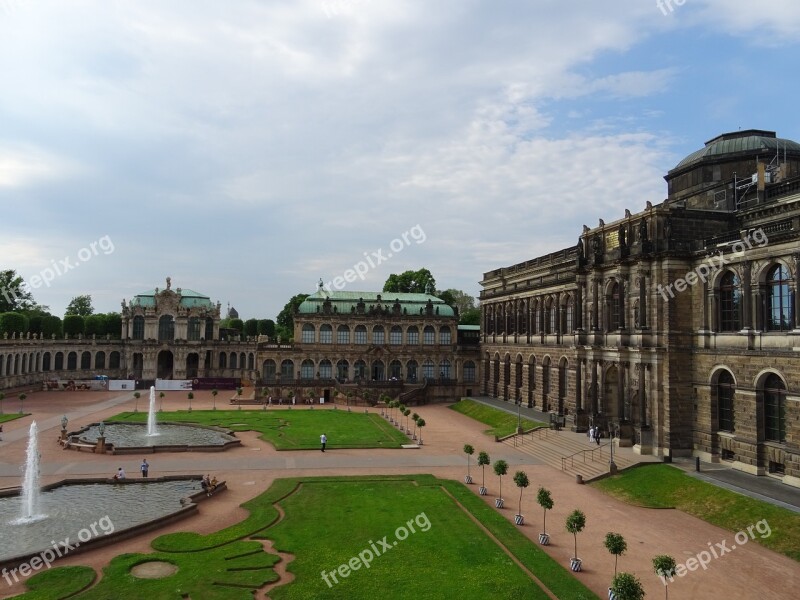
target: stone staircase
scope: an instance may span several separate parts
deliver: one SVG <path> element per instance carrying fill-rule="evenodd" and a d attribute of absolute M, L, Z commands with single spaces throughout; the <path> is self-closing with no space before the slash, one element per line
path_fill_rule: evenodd
<path fill-rule="evenodd" d="M 609 470 L 609 463 L 611 456 L 611 440 L 603 440 L 599 446 L 590 442 L 585 434 L 578 434 L 568 431 L 558 431 L 546 428 L 539 428 L 520 435 L 511 436 L 500 440 L 504 444 L 514 448 L 574 477 L 580 475 L 585 482 L 607 474 Z M 614 461 L 619 471 L 642 462 L 659 462 L 658 457 L 637 455 L 631 448 L 614 446 Z"/>

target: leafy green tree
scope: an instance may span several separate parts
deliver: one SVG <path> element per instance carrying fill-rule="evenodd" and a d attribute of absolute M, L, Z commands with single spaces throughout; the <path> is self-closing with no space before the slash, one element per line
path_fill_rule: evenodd
<path fill-rule="evenodd" d="M 244 322 L 238 318 L 234 318 L 229 320 L 229 327 L 235 330 L 241 334 L 244 332 Z"/>
<path fill-rule="evenodd" d="M 23 405 L 24 401 L 27 397 L 26 393 L 21 393 L 17 396 L 20 401 L 20 407 L 19 414 L 23 414 Z"/>
<path fill-rule="evenodd" d="M 474 308 L 468 310 L 464 312 L 459 312 L 460 317 L 459 322 L 460 325 L 481 325 L 481 313 L 479 308 Z"/>
<path fill-rule="evenodd" d="M 383 288 L 383 292 L 413 293 L 434 294 L 436 290 L 436 282 L 430 271 L 425 268 L 415 271 L 409 270 L 399 274 L 390 274 L 385 283 Z"/>
<path fill-rule="evenodd" d="M 612 532 L 608 532 L 605 537 L 605 541 L 604 542 L 605 546 L 610 553 L 615 556 L 614 575 L 617 576 L 617 562 L 620 555 L 624 554 L 627 549 L 627 543 L 621 534 Z"/>
<path fill-rule="evenodd" d="M 106 334 L 106 320 L 105 315 L 99 314 L 93 314 L 85 317 L 84 321 L 85 325 L 85 333 L 88 337 L 92 335 L 103 336 Z"/>
<path fill-rule="evenodd" d="M 552 509 L 554 505 L 552 498 L 551 492 L 543 487 L 539 487 L 537 494 L 537 502 L 543 509 L 544 513 L 543 524 L 543 528 L 542 532 L 546 534 L 546 515 L 547 511 Z"/>
<path fill-rule="evenodd" d="M 631 574 L 622 572 L 615 576 L 612 582 L 611 590 L 615 595 L 617 600 L 641 600 L 646 596 L 640 580 Z"/>
<path fill-rule="evenodd" d="M 521 508 L 522 495 L 525 488 L 529 487 L 529 479 L 527 475 L 524 471 L 517 471 L 513 478 L 515 483 L 520 489 L 519 508 L 518 515 L 522 515 Z"/>
<path fill-rule="evenodd" d="M 65 316 L 70 315 L 78 315 L 85 317 L 94 314 L 91 295 L 87 294 L 73 297 L 67 306 L 65 312 Z"/>
<path fill-rule="evenodd" d="M 490 458 L 487 452 L 481 451 L 478 456 L 477 463 L 482 469 L 482 482 L 481 487 L 485 487 L 485 466 L 490 464 Z"/>
<path fill-rule="evenodd" d="M 470 456 L 474 454 L 474 447 L 468 443 L 463 446 L 463 450 L 467 457 L 467 477 L 471 476 L 470 475 Z"/>
<path fill-rule="evenodd" d="M 468 311 L 476 308 L 474 297 L 461 290 L 450 288 L 445 290 L 436 292 L 436 296 L 443 300 L 449 305 L 458 309 L 458 313 L 461 315 Z"/>
<path fill-rule="evenodd" d="M 500 481 L 499 488 L 499 493 L 498 497 L 502 499 L 502 476 L 506 475 L 508 471 L 508 465 L 506 461 L 501 459 L 495 462 L 493 466 L 493 469 L 496 475 L 498 475 Z"/>
<path fill-rule="evenodd" d="M 10 269 L 0 271 L 0 313 L 21 311 L 33 309 L 37 306 L 28 285 L 21 276 L 17 274 L 15 270 Z"/>
<path fill-rule="evenodd" d="M 669 555 L 658 555 L 653 557 L 652 562 L 655 573 L 661 578 L 665 589 L 665 600 L 668 600 L 668 580 L 670 581 L 674 578 L 677 566 L 675 559 Z"/>
<path fill-rule="evenodd" d="M 423 418 L 419 418 L 417 422 L 417 426 L 419 429 L 420 433 L 419 440 L 420 444 L 422 444 L 422 429 L 426 424 L 425 420 Z"/>
<path fill-rule="evenodd" d="M 276 325 L 274 321 L 270 319 L 262 319 L 258 321 L 258 335 L 265 335 L 271 338 L 275 336 L 276 329 Z"/>
<path fill-rule="evenodd" d="M 308 296 L 308 294 L 297 294 L 291 298 L 277 316 L 277 333 L 284 339 L 293 339 L 294 331 L 294 315 L 300 305 Z"/>
<path fill-rule="evenodd" d="M 8 333 L 10 337 L 15 333 L 20 333 L 28 331 L 28 319 L 24 314 L 17 312 L 6 312 L 1 314 L 0 315 L 0 334 Z"/>
<path fill-rule="evenodd" d="M 85 320 L 83 316 L 77 315 L 65 315 L 63 323 L 63 328 L 65 335 L 69 335 L 72 336 L 85 333 Z"/>
<path fill-rule="evenodd" d="M 258 320 L 254 318 L 250 318 L 244 322 L 244 331 L 246 336 L 255 337 L 258 335 Z"/>
<path fill-rule="evenodd" d="M 573 534 L 575 542 L 575 553 L 574 557 L 578 559 L 577 550 L 577 534 L 581 532 L 585 528 L 586 522 L 586 518 L 584 513 L 578 509 L 576 509 L 567 517 L 566 526 L 567 531 Z"/>
<path fill-rule="evenodd" d="M 50 338 L 54 335 L 60 337 L 63 333 L 63 324 L 61 318 L 52 315 L 44 317 L 42 324 L 42 336 L 46 338 Z"/>
<path fill-rule="evenodd" d="M 113 339 L 118 339 L 121 337 L 122 319 L 120 313 L 114 312 L 104 314 L 105 328 L 104 334 L 108 335 Z"/>
<path fill-rule="evenodd" d="M 27 331 L 33 335 L 34 334 L 41 335 L 44 321 L 47 315 L 39 314 L 32 314 L 28 316 L 28 329 Z"/>

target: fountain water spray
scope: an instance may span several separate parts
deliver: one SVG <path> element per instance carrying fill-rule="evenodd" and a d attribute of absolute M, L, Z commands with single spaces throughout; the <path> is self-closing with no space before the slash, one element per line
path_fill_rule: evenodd
<path fill-rule="evenodd" d="M 22 492 L 22 505 L 20 518 L 13 524 L 23 524 L 41 520 L 47 516 L 39 512 L 40 478 L 40 455 L 38 449 L 38 426 L 34 420 L 30 425 Z"/>
<path fill-rule="evenodd" d="M 155 386 L 150 386 L 149 409 L 147 427 L 147 436 L 155 436 L 159 435 L 157 430 L 156 411 L 156 403 Z"/>

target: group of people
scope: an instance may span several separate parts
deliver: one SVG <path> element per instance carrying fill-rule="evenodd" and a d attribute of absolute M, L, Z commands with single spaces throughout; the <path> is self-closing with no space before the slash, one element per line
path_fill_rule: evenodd
<path fill-rule="evenodd" d="M 598 426 L 593 426 L 589 428 L 587 435 L 589 439 L 590 443 L 595 442 L 598 446 L 602 437 L 602 433 Z"/>
<path fill-rule="evenodd" d="M 216 477 L 211 478 L 209 474 L 206 474 L 201 481 L 201 485 L 202 489 L 206 492 L 207 496 L 211 496 L 211 495 L 217 486 L 217 481 Z"/>
<path fill-rule="evenodd" d="M 147 478 L 149 471 L 149 463 L 144 458 L 140 466 L 140 471 L 143 478 Z M 117 472 L 112 478 L 115 480 L 122 480 L 126 479 L 126 474 L 123 467 L 119 467 Z"/>

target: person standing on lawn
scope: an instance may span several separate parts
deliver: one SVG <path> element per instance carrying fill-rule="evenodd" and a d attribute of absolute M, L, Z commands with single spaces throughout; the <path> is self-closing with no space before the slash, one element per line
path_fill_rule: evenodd
<path fill-rule="evenodd" d="M 324 433 L 320 436 L 321 450 L 323 452 L 325 452 L 326 445 L 327 443 L 327 437 Z"/>

